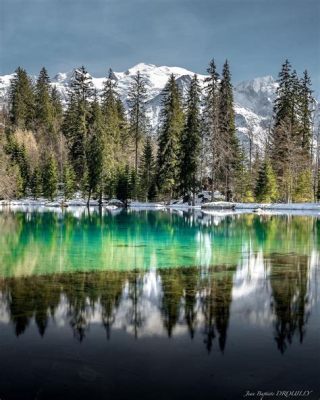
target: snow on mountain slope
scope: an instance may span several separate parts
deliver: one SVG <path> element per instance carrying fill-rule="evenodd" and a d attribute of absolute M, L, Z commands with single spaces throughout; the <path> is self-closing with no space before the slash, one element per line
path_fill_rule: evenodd
<path fill-rule="evenodd" d="M 254 142 L 261 148 L 265 141 L 265 136 L 271 120 L 272 112 L 272 105 L 274 98 L 277 84 L 271 76 L 267 76 L 248 81 L 242 82 L 234 87 L 234 94 L 236 121 L 237 133 L 242 143 L 247 147 L 249 130 L 252 131 Z M 177 82 L 184 96 L 186 95 L 188 87 L 194 72 L 178 67 L 156 66 L 152 64 L 148 64 L 140 63 L 124 72 L 114 72 L 114 78 L 117 82 L 118 92 L 125 105 L 127 106 L 126 102 L 129 88 L 135 74 L 139 71 L 145 80 L 147 88 L 147 112 L 153 129 L 155 132 L 158 124 L 161 105 L 162 91 L 171 74 L 174 74 Z M 72 74 L 72 72 L 58 73 L 52 80 L 52 85 L 56 86 L 61 96 L 64 105 L 67 98 L 67 92 Z M 0 76 L 0 105 L 6 102 L 8 89 L 10 81 L 13 75 Z M 98 78 L 92 77 L 93 83 L 98 92 L 102 90 L 104 78 Z M 198 75 L 199 81 L 202 88 L 204 87 L 204 83 L 205 75 Z"/>

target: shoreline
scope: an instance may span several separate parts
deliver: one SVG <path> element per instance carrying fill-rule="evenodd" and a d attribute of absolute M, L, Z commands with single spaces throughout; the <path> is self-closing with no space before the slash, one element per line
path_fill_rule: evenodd
<path fill-rule="evenodd" d="M 127 209 L 141 211 L 145 210 L 162 211 L 186 211 L 191 210 L 213 215 L 232 215 L 244 213 L 267 214 L 284 214 L 288 213 L 293 214 L 312 214 L 320 215 L 320 203 L 252 203 L 235 203 L 218 201 L 209 203 L 197 204 L 193 206 L 185 203 L 167 204 L 156 202 L 132 202 L 128 204 Z M 27 199 L 20 199 L 22 200 L 0 201 L 0 210 L 5 209 L 20 210 L 31 209 L 54 210 L 79 210 L 88 208 L 87 202 L 82 199 L 74 199 L 66 202 L 58 200 L 52 202 L 42 199 L 37 200 Z M 120 211 L 123 207 L 120 201 L 113 199 L 112 201 L 103 203 L 101 208 L 107 211 Z M 97 200 L 90 200 L 89 209 L 96 209 L 100 207 Z"/>

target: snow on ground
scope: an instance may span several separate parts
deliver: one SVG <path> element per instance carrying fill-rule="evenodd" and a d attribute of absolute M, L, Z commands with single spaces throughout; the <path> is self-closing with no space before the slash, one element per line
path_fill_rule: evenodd
<path fill-rule="evenodd" d="M 245 209 L 261 211 L 266 210 L 305 210 L 316 211 L 320 212 L 320 203 L 234 203 L 234 206 L 236 210 L 241 209 Z"/>
<path fill-rule="evenodd" d="M 143 202 L 133 201 L 128 204 L 129 209 L 130 208 L 143 209 L 165 209 L 166 206 L 164 204 L 160 203 L 148 202 Z"/>
<path fill-rule="evenodd" d="M 254 212 L 258 214 L 283 214 L 287 213 L 294 214 L 315 214 L 320 215 L 320 203 L 276 203 L 272 204 L 262 203 L 236 203 L 223 201 L 207 202 L 209 197 L 209 192 L 202 192 L 196 196 L 195 205 L 185 202 L 181 199 L 173 200 L 168 204 L 161 202 L 144 202 L 132 201 L 128 203 L 128 207 L 133 210 L 189 210 L 200 210 L 207 214 L 212 214 L 226 215 L 237 214 L 245 212 Z M 64 201 L 62 197 L 58 197 L 51 202 L 43 198 L 36 199 L 28 198 L 8 201 L 4 200 L 0 200 L 0 208 L 10 207 L 10 209 L 53 209 L 67 208 L 68 210 L 80 208 L 87 208 L 87 200 L 78 195 L 73 199 Z M 124 208 L 124 203 L 117 199 L 102 202 L 102 207 L 107 210 L 114 210 Z M 89 207 L 94 209 L 99 206 L 98 200 L 90 200 Z"/>

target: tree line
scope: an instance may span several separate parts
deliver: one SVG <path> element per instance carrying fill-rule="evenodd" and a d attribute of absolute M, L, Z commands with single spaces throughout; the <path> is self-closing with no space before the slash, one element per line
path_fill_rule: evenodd
<path fill-rule="evenodd" d="M 213 59 L 207 69 L 208 75 L 201 90 L 197 75 L 193 75 L 185 97 L 172 74 L 161 94 L 161 111 L 157 132 L 152 132 L 146 111 L 147 95 L 147 83 L 138 70 L 130 86 L 125 107 L 117 92 L 117 81 L 111 69 L 105 78 L 102 91 L 98 94 L 93 85 L 91 77 L 83 66 L 74 70 L 68 89 L 66 103 L 64 107 L 56 86 L 52 85 L 46 69 L 42 68 L 35 83 L 23 68 L 17 68 L 9 88 L 8 106 L 3 109 L 0 142 L 0 198 L 17 198 L 25 196 L 44 197 L 53 200 L 57 194 L 62 194 L 66 200 L 72 198 L 78 191 L 90 201 L 93 196 L 101 202 L 107 198 L 117 198 L 125 202 L 129 199 L 146 201 L 159 200 L 168 201 L 182 196 L 185 201 L 194 202 L 197 192 L 208 190 L 213 201 L 216 190 L 222 193 L 226 200 L 270 202 L 279 201 L 311 201 L 320 199 L 319 168 L 319 146 L 314 146 L 313 125 L 313 99 L 310 78 L 306 70 L 300 79 L 286 59 L 279 74 L 272 126 L 268 132 L 264 149 L 254 146 L 253 137 L 249 135 L 249 150 L 242 145 L 236 135 L 233 89 L 229 64 L 225 61 L 220 77 Z"/>

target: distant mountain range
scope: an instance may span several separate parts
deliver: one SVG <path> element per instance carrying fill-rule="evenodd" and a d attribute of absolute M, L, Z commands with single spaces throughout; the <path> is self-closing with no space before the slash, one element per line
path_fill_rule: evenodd
<path fill-rule="evenodd" d="M 234 103 L 235 108 L 237 133 L 241 142 L 247 147 L 249 130 L 252 130 L 254 141 L 259 147 L 263 147 L 268 129 L 271 123 L 273 104 L 277 87 L 278 84 L 272 76 L 267 76 L 241 82 L 234 87 Z M 145 80 L 147 85 L 147 91 L 148 99 L 146 105 L 151 124 L 155 132 L 158 124 L 159 115 L 161 107 L 161 94 L 170 75 L 174 74 L 177 82 L 184 96 L 194 72 L 178 67 L 156 66 L 156 65 L 140 63 L 124 72 L 114 72 L 114 78 L 117 82 L 117 86 L 119 95 L 126 106 L 127 94 L 134 75 L 139 71 Z M 63 102 L 65 103 L 67 96 L 67 91 L 70 81 L 72 75 L 72 71 L 67 73 L 58 73 L 52 80 L 52 85 L 55 85 L 59 91 Z M 0 76 L 0 104 L 6 102 L 7 94 L 12 75 Z M 92 77 L 92 81 L 98 92 L 102 90 L 104 78 L 98 78 Z M 205 75 L 198 75 L 201 86 L 204 86 Z"/>

